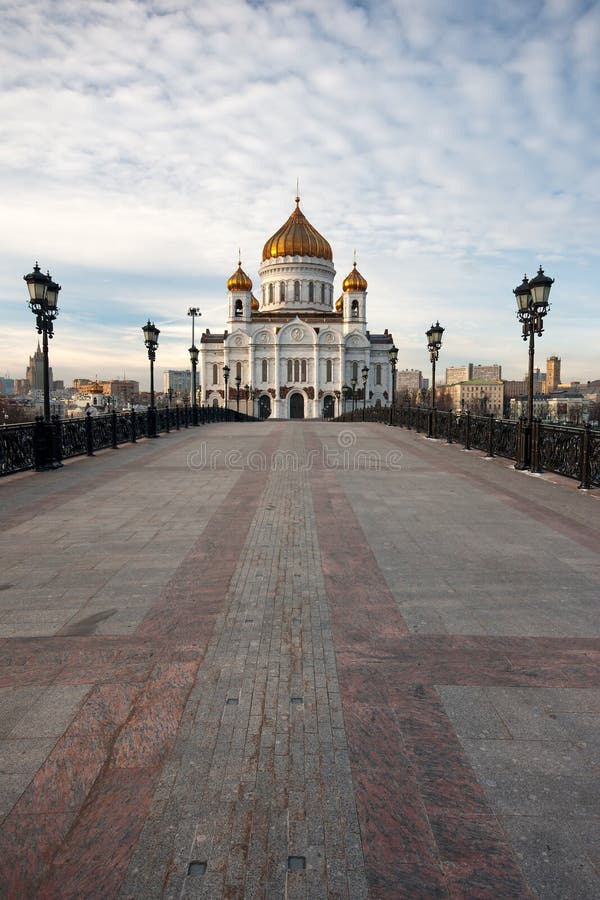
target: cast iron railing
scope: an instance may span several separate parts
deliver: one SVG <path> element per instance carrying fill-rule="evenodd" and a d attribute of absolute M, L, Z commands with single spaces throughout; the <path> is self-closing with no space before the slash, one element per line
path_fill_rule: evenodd
<path fill-rule="evenodd" d="M 76 418 L 60 419 L 55 415 L 48 424 L 40 417 L 34 423 L 0 426 L 0 476 L 33 469 L 40 470 L 60 467 L 62 460 L 81 455 L 92 455 L 99 450 L 110 448 L 148 436 L 151 411 L 132 412 L 114 412 L 104 415 L 88 415 Z M 163 433 L 190 427 L 193 422 L 193 409 L 187 406 L 156 409 L 156 432 Z M 254 417 L 234 410 L 214 407 L 206 408 L 198 407 L 196 411 L 198 424 L 240 421 L 259 421 Z"/>
<path fill-rule="evenodd" d="M 588 426 L 563 426 L 545 423 L 535 418 L 530 434 L 525 419 L 515 420 L 495 419 L 492 415 L 474 416 L 469 412 L 456 413 L 452 411 L 403 406 L 392 409 L 383 407 L 365 409 L 364 420 L 413 429 L 433 438 L 461 444 L 464 448 L 484 451 L 489 457 L 496 456 L 515 460 L 515 468 L 523 468 L 526 440 L 531 440 L 531 471 L 536 472 L 549 471 L 580 480 L 580 488 L 600 487 L 600 430 Z M 363 409 L 341 415 L 334 421 L 349 422 L 363 422 Z"/>

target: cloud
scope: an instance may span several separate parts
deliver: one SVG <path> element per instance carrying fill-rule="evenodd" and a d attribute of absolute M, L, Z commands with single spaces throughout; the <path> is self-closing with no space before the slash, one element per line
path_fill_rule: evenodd
<path fill-rule="evenodd" d="M 597 123 L 600 11 L 596 3 L 496 0 L 487 4 L 442 0 L 365 2 L 304 0 L 294 2 L 91 0 L 28 0 L 7 7 L 0 48 L 5 87 L 0 97 L 4 136 L 0 148 L 4 261 L 0 263 L 0 300 L 11 311 L 21 275 L 37 255 L 67 286 L 65 277 L 89 280 L 75 307 L 99 317 L 107 315 L 99 273 L 129 288 L 118 293 L 133 312 L 162 302 L 166 320 L 196 297 L 215 311 L 224 310 L 225 283 L 241 246 L 245 267 L 254 281 L 263 243 L 290 213 L 298 175 L 304 212 L 330 240 L 341 277 L 349 270 L 355 246 L 370 286 L 370 324 L 409 332 L 418 315 L 441 308 L 456 312 L 456 332 L 476 312 L 485 328 L 526 266 L 531 270 L 539 258 L 560 260 L 564 278 L 595 293 L 598 270 L 597 230 L 599 195 Z M 16 369 L 31 349 L 20 335 L 3 350 L 3 364 Z M 507 356 L 517 361 L 512 318 L 502 312 Z M 594 364 L 568 333 L 571 356 L 581 353 L 580 366 Z M 131 346 L 113 342 L 110 350 L 130 358 Z M 175 289 L 156 294 L 169 278 Z M 7 326 L 17 328 L 16 314 L 9 313 Z M 422 351 L 415 346 L 410 365 Z"/>

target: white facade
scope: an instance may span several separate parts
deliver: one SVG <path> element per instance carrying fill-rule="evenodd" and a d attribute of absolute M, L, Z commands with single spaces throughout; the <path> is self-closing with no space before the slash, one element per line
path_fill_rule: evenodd
<path fill-rule="evenodd" d="M 223 334 L 203 333 L 200 346 L 199 381 L 203 387 L 202 403 L 223 406 L 225 402 L 224 366 L 229 366 L 228 405 L 235 409 L 237 398 L 237 376 L 240 384 L 240 412 L 246 411 L 246 386 L 251 387 L 249 412 L 278 419 L 309 418 L 337 415 L 342 412 L 343 388 L 356 379 L 356 395 L 362 405 L 362 367 L 369 368 L 366 390 L 367 405 L 387 404 L 391 396 L 391 376 L 388 352 L 393 342 L 391 334 L 371 335 L 367 330 L 366 306 L 367 284 L 355 267 L 343 282 L 341 297 L 334 303 L 334 266 L 329 245 L 308 222 L 300 211 L 297 198 L 297 207 L 288 221 L 266 244 L 259 270 L 260 282 L 259 301 L 252 295 L 252 282 L 239 266 L 228 282 L 228 310 L 227 331 Z"/>

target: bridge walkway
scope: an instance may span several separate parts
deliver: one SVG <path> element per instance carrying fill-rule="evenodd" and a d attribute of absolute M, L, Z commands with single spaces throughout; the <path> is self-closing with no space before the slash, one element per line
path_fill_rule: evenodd
<path fill-rule="evenodd" d="M 0 895 L 12 898 L 254 898 L 600 897 L 600 615 L 600 492 L 582 492 L 564 478 L 516 472 L 509 463 L 386 425 L 302 422 L 208 425 L 71 461 L 61 471 L 13 476 L 0 485 L 2 568 L 0 576 Z"/>

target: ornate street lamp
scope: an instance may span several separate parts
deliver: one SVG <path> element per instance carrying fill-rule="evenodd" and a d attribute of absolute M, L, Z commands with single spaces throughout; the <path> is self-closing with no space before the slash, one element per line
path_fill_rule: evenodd
<path fill-rule="evenodd" d="M 427 330 L 426 334 L 428 341 L 428 347 L 432 368 L 431 395 L 431 412 L 428 423 L 428 437 L 433 437 L 433 425 L 434 413 L 436 406 L 435 379 L 435 374 L 436 362 L 439 357 L 439 353 L 442 343 L 442 337 L 445 329 L 437 322 Z"/>
<path fill-rule="evenodd" d="M 248 402 L 251 388 L 250 385 L 246 384 L 244 389 L 246 397 L 245 396 L 246 410 L 246 415 L 248 415 Z"/>
<path fill-rule="evenodd" d="M 352 396 L 352 415 L 353 417 L 356 407 L 356 394 L 357 380 L 354 376 L 351 380 Z"/>
<path fill-rule="evenodd" d="M 236 410 L 239 415 L 240 392 L 241 377 L 238 373 L 235 378 L 236 387 L 237 391 L 236 398 Z"/>
<path fill-rule="evenodd" d="M 192 318 L 192 347 L 196 346 L 195 345 L 195 317 L 200 317 L 201 315 L 200 309 L 197 307 L 190 307 L 188 310 L 187 315 Z M 195 393 L 194 389 L 192 384 L 192 392 Z"/>
<path fill-rule="evenodd" d="M 154 390 L 154 364 L 160 331 L 149 319 L 147 324 L 142 327 L 145 345 L 148 351 L 148 356 L 150 363 L 150 392 L 151 398 L 149 412 L 149 437 L 157 438 L 156 421 L 156 416 Z"/>
<path fill-rule="evenodd" d="M 426 334 L 428 341 L 428 349 L 430 353 L 430 358 L 432 366 L 431 401 L 432 408 L 436 407 L 435 382 L 435 366 L 436 362 L 439 357 L 439 351 L 442 345 L 442 337 L 445 329 L 437 322 L 427 330 Z"/>
<path fill-rule="evenodd" d="M 389 361 L 390 361 L 392 377 L 391 398 L 390 412 L 389 425 L 393 425 L 394 423 L 395 402 L 396 386 L 396 370 L 398 355 L 398 350 L 393 344 L 388 353 Z"/>
<path fill-rule="evenodd" d="M 48 339 L 53 338 L 53 322 L 58 314 L 57 301 L 61 286 L 54 282 L 49 274 L 45 275 L 40 271 L 38 262 L 36 262 L 33 271 L 23 277 L 27 284 L 29 292 L 29 305 L 36 318 L 37 333 L 42 335 L 43 369 L 44 419 L 46 423 L 50 423 L 50 395 L 48 349 Z"/>
<path fill-rule="evenodd" d="M 363 402 L 362 421 L 365 422 L 366 406 L 366 391 L 369 369 L 366 365 L 361 369 L 363 388 Z"/>
<path fill-rule="evenodd" d="M 541 265 L 537 274 L 530 282 L 525 274 L 522 283 L 513 290 L 517 303 L 517 316 L 522 325 L 522 337 L 525 342 L 529 337 L 528 401 L 528 408 L 524 450 L 521 460 L 515 467 L 524 469 L 531 466 L 531 444 L 533 416 L 534 386 L 534 337 L 536 333 L 541 337 L 543 330 L 543 320 L 548 311 L 550 290 L 554 280 L 544 274 Z"/>
<path fill-rule="evenodd" d="M 199 351 L 197 347 L 193 343 L 189 350 L 190 357 L 192 368 L 192 425 L 198 426 L 197 390 L 197 385 L 196 381 L 197 377 L 197 367 Z"/>
<path fill-rule="evenodd" d="M 223 372 L 225 387 L 225 409 L 228 410 L 228 382 L 230 373 L 230 369 L 228 365 L 223 366 Z"/>

